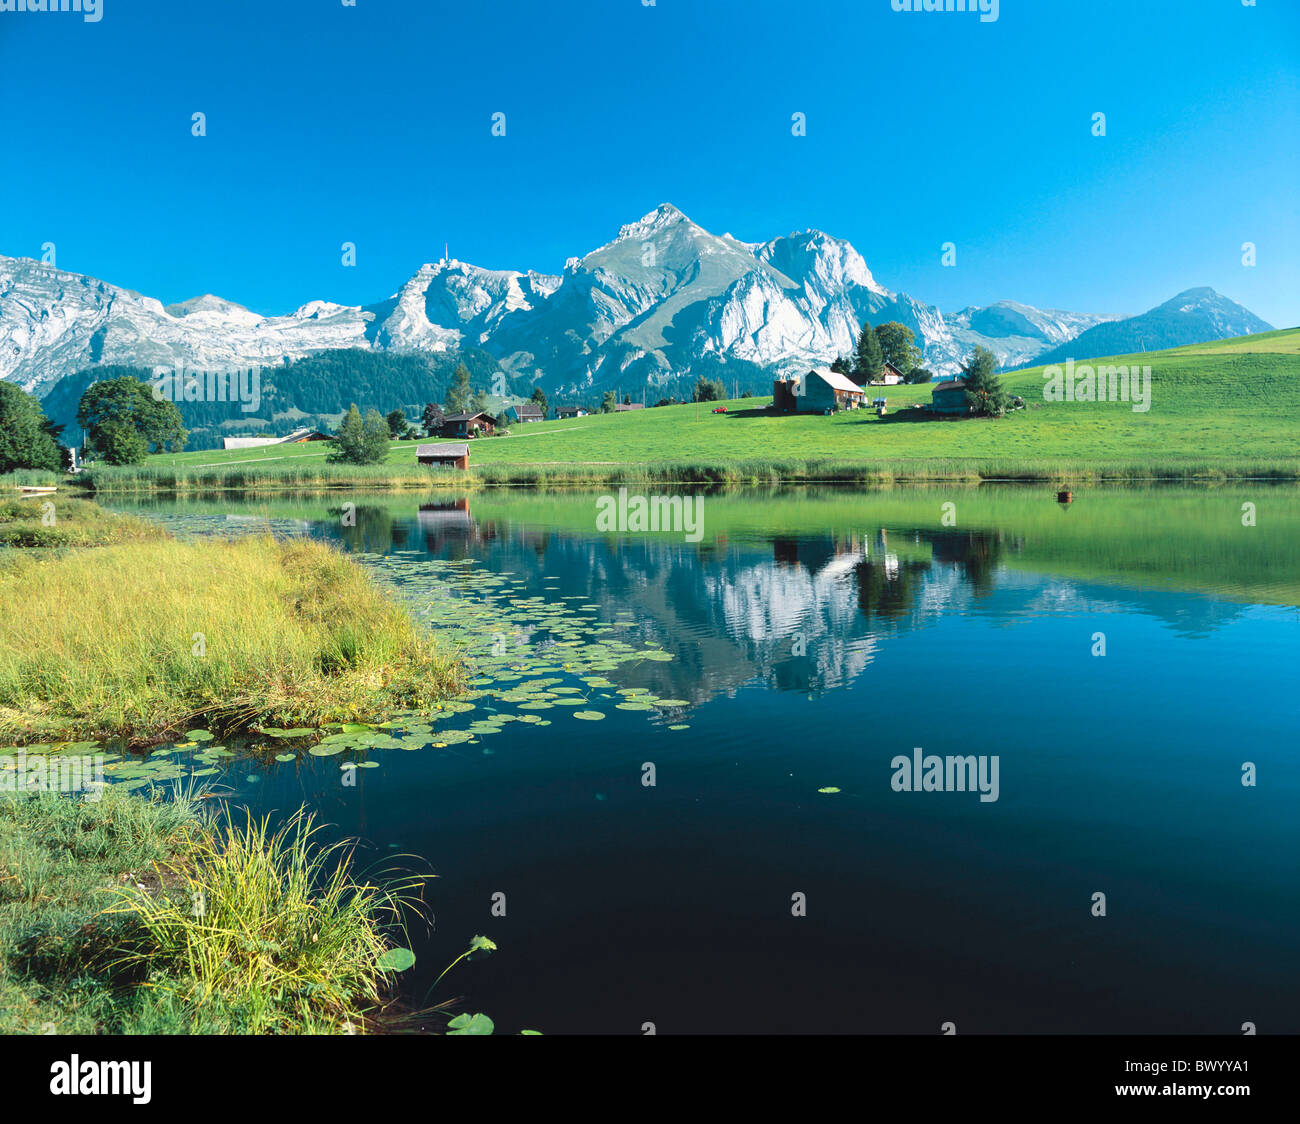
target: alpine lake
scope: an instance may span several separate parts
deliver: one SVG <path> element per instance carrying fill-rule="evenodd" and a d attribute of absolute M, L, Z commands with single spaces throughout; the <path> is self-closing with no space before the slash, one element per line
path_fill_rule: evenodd
<path fill-rule="evenodd" d="M 141 755 L 110 755 L 107 780 L 138 787 L 196 776 L 256 814 L 286 815 L 305 802 L 337 835 L 359 838 L 362 866 L 428 869 L 432 922 L 407 934 L 417 962 L 401 978 L 412 1006 L 459 997 L 506 1033 L 919 1033 L 1186 1033 L 1300 1033 L 1300 489 L 1244 482 L 1211 487 L 1087 488 L 1063 504 L 1052 487 L 997 485 L 844 490 L 827 487 L 685 492 L 702 518 L 699 531 L 614 529 L 597 519 L 612 491 L 485 489 L 468 494 L 161 497 L 106 505 L 157 519 L 176 535 L 301 534 L 337 542 L 465 659 L 469 689 L 436 710 L 322 730 L 270 730 L 242 745 L 197 737 Z M 435 978 L 480 933 L 498 944 L 492 956 L 463 965 L 431 993 Z"/>

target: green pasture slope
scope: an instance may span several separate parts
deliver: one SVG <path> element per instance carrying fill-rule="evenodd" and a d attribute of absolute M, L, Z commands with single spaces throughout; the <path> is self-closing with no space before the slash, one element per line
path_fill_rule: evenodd
<path fill-rule="evenodd" d="M 876 470 L 883 479 L 1005 478 L 1082 480 L 1114 477 L 1300 476 L 1300 328 L 1163 351 L 1090 362 L 1151 365 L 1151 409 L 1136 414 L 1129 403 L 1045 403 L 1041 367 L 1005 375 L 1007 390 L 1024 398 L 1028 407 L 1000 419 L 937 419 L 906 407 L 930 400 L 930 386 L 895 386 L 871 392 L 888 398 L 889 413 L 882 419 L 870 411 L 847 411 L 832 416 L 771 414 L 767 397 L 728 402 L 726 415 L 712 413 L 713 404 L 687 405 L 514 426 L 510 435 L 471 443 L 471 478 L 502 481 L 634 478 L 638 470 L 663 478 L 679 468 L 683 479 L 789 479 L 834 479 Z M 122 477 L 156 474 L 182 486 L 215 484 L 232 471 L 249 481 L 286 473 L 306 478 L 305 468 L 326 465 L 321 444 L 256 449 L 152 456 L 145 472 L 129 469 Z M 415 442 L 394 442 L 386 465 L 364 472 L 376 484 L 387 474 L 395 484 L 414 482 Z"/>

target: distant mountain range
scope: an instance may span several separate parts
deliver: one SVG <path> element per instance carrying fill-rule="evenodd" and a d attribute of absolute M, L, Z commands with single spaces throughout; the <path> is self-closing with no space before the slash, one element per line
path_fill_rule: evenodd
<path fill-rule="evenodd" d="M 1268 331 L 1273 327 L 1242 306 L 1207 287 L 1188 289 L 1144 314 L 1121 320 L 1098 324 L 1083 332 L 1068 344 L 1046 351 L 1035 358 L 1035 365 L 1062 362 L 1070 357 L 1077 360 L 1159 350 Z"/>
<path fill-rule="evenodd" d="M 773 374 L 829 362 L 852 351 L 861 323 L 897 320 L 912 328 L 932 372 L 950 375 L 977 344 L 990 348 L 1007 369 L 1067 356 L 1082 358 L 1168 347 L 1267 330 L 1270 325 L 1211 289 L 1192 289 L 1140 316 L 1126 318 L 1038 309 L 1008 300 L 950 315 L 878 283 L 852 244 L 815 229 L 754 244 L 711 234 L 666 203 L 584 257 L 569 259 L 561 275 L 488 270 L 452 259 L 424 265 L 389 299 L 362 307 L 314 301 L 287 315 L 266 317 L 210 294 L 166 307 L 156 299 L 28 259 L 0 258 L 0 375 L 42 395 L 76 372 L 104 365 L 212 370 L 251 366 L 276 367 L 304 356 L 348 349 L 446 357 L 472 352 L 507 374 L 511 387 L 539 384 L 551 394 L 588 399 L 609 388 L 648 399 L 680 393 L 702 374 L 761 391 Z"/>

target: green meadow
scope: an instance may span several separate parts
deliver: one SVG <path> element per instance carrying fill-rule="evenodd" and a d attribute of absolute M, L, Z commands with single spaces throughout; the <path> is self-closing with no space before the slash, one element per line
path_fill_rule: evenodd
<path fill-rule="evenodd" d="M 1011 479 L 1074 482 L 1105 479 L 1300 478 L 1300 328 L 1164 351 L 1090 362 L 1151 365 L 1150 410 L 1136 413 L 1128 402 L 1044 402 L 1041 367 L 1004 375 L 1007 390 L 1024 398 L 1027 407 L 1000 419 L 941 419 L 913 407 L 930 401 L 931 386 L 896 386 L 871 390 L 889 401 L 884 418 L 867 409 L 830 415 L 774 415 L 766 397 L 729 401 L 726 414 L 714 414 L 711 402 L 514 426 L 509 435 L 472 441 L 470 473 L 435 471 L 416 466 L 416 442 L 394 442 L 385 464 L 360 468 L 328 464 L 320 444 L 157 455 L 142 467 L 94 469 L 85 482 L 102 492 L 213 488 L 266 489 L 376 486 L 418 489 L 479 483 L 600 482 L 626 480 L 763 482 L 773 480 L 917 481 L 959 479 Z"/>

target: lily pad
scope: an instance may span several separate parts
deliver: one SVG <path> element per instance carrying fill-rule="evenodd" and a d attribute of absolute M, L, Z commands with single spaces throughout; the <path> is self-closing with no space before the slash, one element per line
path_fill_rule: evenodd
<path fill-rule="evenodd" d="M 381 971 L 402 972 L 413 966 L 416 961 L 416 955 L 408 948 L 399 947 L 390 949 L 380 956 L 376 962 L 377 969 Z"/>

